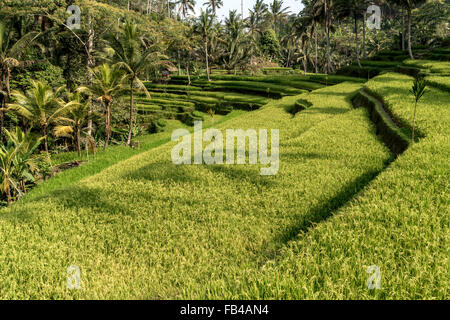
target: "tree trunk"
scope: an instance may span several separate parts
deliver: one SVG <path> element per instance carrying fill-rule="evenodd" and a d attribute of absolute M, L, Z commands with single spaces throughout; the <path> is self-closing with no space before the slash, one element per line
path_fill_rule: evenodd
<path fill-rule="evenodd" d="M 412 9 L 408 8 L 408 48 L 409 54 L 411 59 L 414 60 L 413 52 L 412 52 L 411 35 L 411 10 Z"/>
<path fill-rule="evenodd" d="M 106 149 L 108 146 L 111 135 L 111 109 L 110 111 L 111 102 L 107 102 L 106 105 L 106 137 L 104 149 Z"/>
<path fill-rule="evenodd" d="M 405 51 L 405 19 L 404 10 L 402 6 L 401 11 L 402 20 L 401 29 L 402 27 L 401 36 L 401 45 L 402 51 Z"/>
<path fill-rule="evenodd" d="M 304 73 L 305 77 L 307 74 L 307 62 L 306 55 L 303 59 Z"/>
<path fill-rule="evenodd" d="M 81 157 L 81 133 L 80 126 L 76 126 L 76 132 L 77 148 L 78 156 Z"/>
<path fill-rule="evenodd" d="M 44 144 L 45 152 L 47 153 L 49 152 L 48 147 L 48 142 L 47 131 L 47 127 L 45 126 L 42 127 L 42 131 L 44 138 Z"/>
<path fill-rule="evenodd" d="M 129 126 L 129 130 L 127 142 L 127 146 L 131 146 L 132 133 L 133 123 L 134 102 L 134 76 L 131 80 L 130 85 L 130 113 Z"/>
<path fill-rule="evenodd" d="M 288 54 L 286 66 L 288 69 L 290 66 L 291 52 L 291 51 L 290 47 L 288 50 Z"/>
<path fill-rule="evenodd" d="M 177 52 L 178 58 L 178 75 L 181 76 L 181 56 L 179 48 Z"/>
<path fill-rule="evenodd" d="M 330 42 L 329 29 L 329 25 L 328 10 L 327 1 L 325 1 L 325 9 L 324 7 L 325 13 L 325 28 L 326 36 L 327 54 L 327 74 L 331 73 L 330 72 L 331 57 L 330 56 Z"/>
<path fill-rule="evenodd" d="M 205 41 L 205 52 L 206 68 L 208 81 L 211 81 L 210 77 L 209 62 L 208 45 L 208 41 Z"/>
<path fill-rule="evenodd" d="M 87 60 L 88 78 L 88 82 L 89 86 L 92 86 L 93 80 L 93 75 L 91 71 L 91 69 L 95 67 L 95 59 L 92 54 L 92 53 L 94 49 L 94 42 L 95 32 L 93 28 L 92 27 L 92 22 L 91 15 L 92 14 L 88 13 L 88 25 L 89 29 L 87 47 Z M 88 135 L 90 136 L 92 135 L 93 125 L 92 119 L 88 119 Z M 93 102 L 91 98 L 90 99 L 89 117 L 92 114 L 93 110 Z M 88 144 L 86 141 L 86 151 L 88 148 Z"/>
<path fill-rule="evenodd" d="M 4 110 L 3 112 L 4 105 L 4 101 L 5 97 L 0 98 L 2 99 L 0 103 L 0 143 L 4 143 L 3 135 L 4 119 Z"/>
<path fill-rule="evenodd" d="M 7 202 L 8 206 L 10 206 L 12 202 L 11 191 L 10 186 L 7 186 L 6 190 Z"/>
<path fill-rule="evenodd" d="M 302 49 L 302 50 L 304 53 L 303 63 L 304 69 L 304 74 L 306 77 L 308 70 L 307 71 L 308 60 L 308 49 L 307 45 L 305 49 L 305 44 L 303 44 Z"/>
<path fill-rule="evenodd" d="M 315 32 L 315 72 L 317 75 L 318 71 L 318 39 L 317 28 L 316 24 L 314 24 Z"/>
<path fill-rule="evenodd" d="M 7 68 L 6 83 L 5 83 L 7 91 L 8 97 L 9 98 L 11 94 L 10 85 L 11 70 L 8 66 Z"/>
<path fill-rule="evenodd" d="M 4 143 L 3 139 L 4 135 L 3 136 L 4 118 L 4 110 L 6 103 L 6 97 L 5 95 L 1 95 L 0 98 L 0 143 Z M 0 79 L 0 91 L 4 90 L 3 89 L 2 79 Z"/>
<path fill-rule="evenodd" d="M 186 67 L 188 79 L 188 86 L 192 85 L 191 84 L 190 68 L 191 58 L 191 52 L 189 49 L 188 58 L 187 65 Z"/>
<path fill-rule="evenodd" d="M 363 22 L 363 41 L 362 39 L 363 45 L 363 56 L 365 60 L 367 58 L 366 45 L 366 25 L 367 13 L 368 12 L 364 11 Z"/>
<path fill-rule="evenodd" d="M 358 33 L 358 29 L 357 18 L 355 14 L 354 18 L 355 36 L 355 44 L 356 54 L 356 58 L 359 68 L 362 68 L 360 60 L 359 43 Z"/>

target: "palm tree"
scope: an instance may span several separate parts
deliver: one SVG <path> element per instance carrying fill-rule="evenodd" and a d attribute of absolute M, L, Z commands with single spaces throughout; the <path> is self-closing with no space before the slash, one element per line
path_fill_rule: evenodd
<path fill-rule="evenodd" d="M 303 33 L 310 31 L 310 35 L 311 36 L 307 37 L 309 41 L 314 38 L 315 46 L 315 57 L 314 61 L 315 73 L 318 73 L 318 25 L 320 22 L 320 10 L 315 10 L 313 2 L 308 0 L 303 0 L 304 8 L 294 23 L 294 27 L 297 37 L 302 37 Z"/>
<path fill-rule="evenodd" d="M 102 103 L 105 108 L 105 123 L 106 135 L 104 148 L 107 149 L 111 136 L 111 106 L 114 100 L 114 97 L 119 95 L 124 89 L 124 85 L 126 77 L 121 69 L 116 65 L 111 66 L 107 64 L 103 64 L 92 71 L 93 77 L 92 85 L 88 88 L 82 87 L 77 90 L 79 92 L 86 92 L 90 95 L 95 97 L 96 100 Z"/>
<path fill-rule="evenodd" d="M 331 73 L 331 61 L 330 38 L 330 31 L 332 24 L 332 9 L 334 9 L 334 0 L 317 0 L 312 3 L 312 10 L 314 11 L 314 15 L 323 26 L 325 31 L 326 43 L 326 54 L 327 58 L 326 69 L 327 73 Z"/>
<path fill-rule="evenodd" d="M 2 78 L 0 81 L 4 83 L 8 96 L 11 94 L 10 87 L 10 83 L 11 71 L 14 67 L 18 67 L 20 64 L 20 59 L 24 49 L 30 45 L 37 37 L 40 34 L 36 32 L 31 32 L 25 35 L 14 43 L 12 43 L 12 34 L 6 32 L 6 28 L 4 24 L 0 22 L 0 73 L 2 74 Z M 1 83 L 0 88 L 1 90 Z"/>
<path fill-rule="evenodd" d="M 246 44 L 246 37 L 244 31 L 245 27 L 240 15 L 234 10 L 229 12 L 229 16 L 225 20 L 225 28 L 224 32 L 225 36 L 223 42 L 225 49 L 221 58 L 225 67 L 229 72 L 233 69 L 236 69 L 240 65 L 244 64 L 248 56 L 248 52 Z"/>
<path fill-rule="evenodd" d="M 309 57 L 308 52 L 308 43 L 310 40 L 308 33 L 308 29 L 313 27 L 311 23 L 311 17 L 307 16 L 301 16 L 294 21 L 290 32 L 287 34 L 286 39 L 287 46 L 292 45 L 290 46 L 295 46 L 298 41 L 300 41 L 300 52 L 301 56 L 298 58 L 302 60 L 304 68 L 304 73 L 306 77 L 307 73 L 307 69 Z M 317 69 L 317 61 L 316 63 L 316 71 Z"/>
<path fill-rule="evenodd" d="M 359 67 L 362 68 L 360 60 L 360 50 L 358 34 L 358 19 L 362 18 L 365 6 L 367 3 L 363 0 L 339 0 L 337 4 L 337 8 L 336 9 L 338 16 L 344 18 L 349 16 L 353 18 L 354 22 L 355 44 L 355 53 L 357 62 Z"/>
<path fill-rule="evenodd" d="M 54 91 L 47 83 L 38 81 L 33 81 L 30 89 L 24 93 L 16 90 L 11 93 L 11 95 L 14 99 L 15 102 L 7 105 L 9 109 L 14 111 L 29 121 L 31 125 L 40 127 L 44 142 L 45 150 L 48 154 L 48 127 L 56 123 L 58 118 L 71 108 L 74 103 L 70 102 L 66 103 L 61 97 L 65 91 L 65 87 L 61 87 Z"/>
<path fill-rule="evenodd" d="M 281 21 L 286 18 L 286 17 L 289 13 L 289 7 L 283 8 L 283 0 L 273 0 L 273 1 L 269 6 L 270 9 L 269 12 L 271 18 L 274 26 L 274 30 L 278 33 L 278 26 Z"/>
<path fill-rule="evenodd" d="M 179 5 L 179 12 L 181 12 L 184 19 L 186 19 L 187 16 L 189 12 L 195 12 L 195 8 L 196 2 L 195 0 L 179 0 L 175 3 L 178 5 Z"/>
<path fill-rule="evenodd" d="M 90 111 L 89 101 L 83 102 L 81 97 L 79 93 L 74 93 L 76 94 L 71 95 L 69 99 L 72 103 L 71 108 L 67 112 L 65 116 L 58 117 L 56 121 L 61 124 L 55 126 L 54 131 L 55 136 L 58 137 L 66 136 L 75 133 L 76 146 L 79 158 L 81 156 L 81 132 L 84 126 L 88 124 L 89 120 L 94 116 Z"/>
<path fill-rule="evenodd" d="M 5 105 L 11 94 L 10 83 L 11 73 L 12 69 L 19 66 L 23 50 L 31 44 L 37 37 L 40 34 L 36 32 L 31 32 L 23 36 L 15 42 L 13 42 L 13 37 L 12 32 L 7 32 L 5 24 L 0 22 L 0 137 L 3 137 L 3 126 Z"/>
<path fill-rule="evenodd" d="M 408 25 L 408 51 L 411 59 L 414 60 L 414 56 L 412 50 L 411 29 L 412 14 L 412 10 L 417 7 L 424 3 L 427 0 L 390 0 L 387 2 L 391 2 L 399 5 L 406 9 L 407 13 Z"/>
<path fill-rule="evenodd" d="M 223 0 L 209 0 L 203 4 L 207 6 L 207 8 L 208 8 L 212 10 L 212 14 L 215 16 L 216 16 L 216 12 L 218 8 L 219 10 L 223 5 Z"/>
<path fill-rule="evenodd" d="M 210 77 L 209 62 L 209 55 L 208 48 L 209 42 L 213 32 L 214 22 L 214 15 L 211 14 L 211 10 L 207 8 L 206 12 L 202 10 L 199 18 L 198 18 L 194 27 L 197 33 L 202 37 L 204 46 L 205 56 L 206 69 L 207 73 L 208 81 L 211 81 Z"/>
<path fill-rule="evenodd" d="M 268 8 L 267 4 L 264 3 L 264 0 L 256 0 L 256 2 L 254 6 L 250 11 L 250 18 L 251 16 L 254 22 L 253 22 L 257 27 L 257 28 L 261 34 L 263 30 L 262 25 L 265 21 L 267 17 L 268 13 Z"/>
<path fill-rule="evenodd" d="M 141 46 L 143 39 L 139 31 L 137 24 L 127 20 L 118 35 L 111 34 L 106 37 L 110 46 L 108 51 L 112 51 L 112 60 L 117 63 L 117 66 L 121 69 L 125 71 L 130 90 L 129 129 L 127 145 L 131 147 L 134 119 L 134 93 L 135 87 L 144 91 L 148 98 L 151 96 L 139 76 L 152 66 L 164 63 L 165 62 L 160 60 L 164 57 L 158 52 L 155 52 L 152 47 L 147 48 L 144 52 L 141 48 Z"/>

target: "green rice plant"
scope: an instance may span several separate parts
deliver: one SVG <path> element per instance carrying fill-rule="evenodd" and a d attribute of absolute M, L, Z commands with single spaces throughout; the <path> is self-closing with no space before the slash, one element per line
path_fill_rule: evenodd
<path fill-rule="evenodd" d="M 285 106 L 295 103 L 300 97 L 295 96 L 272 102 L 264 108 L 242 116 L 227 124 L 215 124 L 217 128 L 223 131 L 229 128 L 280 128 L 282 162 L 279 175 L 267 178 L 259 175 L 260 165 L 176 167 L 171 164 L 170 153 L 174 143 L 140 153 L 124 162 L 120 162 L 78 182 L 70 184 L 34 199 L 20 203 L 1 215 L 0 240 L 2 251 L 6 254 L 5 261 L 0 267 L 0 275 L 4 281 L 0 295 L 5 298 L 10 297 L 95 298 L 141 297 L 150 298 L 202 298 L 252 296 L 251 287 L 245 287 L 249 273 L 261 273 L 260 267 L 278 251 L 297 229 L 321 218 L 329 209 L 342 203 L 384 167 L 391 154 L 376 138 L 364 110 L 352 110 L 347 94 L 352 96 L 361 86 L 353 84 L 342 84 L 335 88 L 329 87 L 304 96 L 314 105 L 293 118 L 284 111 Z M 82 290 L 71 291 L 66 288 L 64 280 L 67 265 L 78 264 L 82 271 Z M 209 275 L 207 285 L 201 280 Z M 364 146 L 355 152 L 354 145 Z M 17 272 L 10 273 L 13 263 Z M 19 285 L 25 290 L 14 290 Z"/>
<path fill-rule="evenodd" d="M 442 61 L 422 60 L 405 60 L 403 63 L 406 65 L 416 67 L 423 69 L 427 72 L 435 74 L 450 74 L 450 62 L 446 61 Z"/>
<path fill-rule="evenodd" d="M 421 102 L 421 111 L 423 115 L 417 125 L 424 137 L 396 159 L 390 166 L 365 187 L 363 191 L 338 210 L 326 221 L 298 231 L 296 237 L 280 250 L 279 254 L 264 263 L 257 275 L 248 274 L 249 278 L 235 292 L 257 299 L 299 299 L 303 298 L 322 299 L 445 299 L 448 295 L 448 250 L 447 246 L 449 230 L 448 201 L 449 178 L 448 180 L 450 150 L 449 146 L 450 122 L 448 111 L 450 94 L 431 87 Z M 373 79 L 367 83 L 367 88 L 380 99 L 396 122 L 412 127 L 411 113 L 415 102 L 409 91 L 412 78 L 402 74 L 388 73 Z M 381 288 L 376 290 L 367 289 L 366 283 L 369 276 L 365 271 L 371 265 L 377 265 L 381 271 Z"/>
<path fill-rule="evenodd" d="M 228 129 L 276 128 L 280 130 L 280 170 L 276 176 L 264 177 L 259 175 L 260 165 L 218 165 L 174 166 L 170 157 L 175 142 L 152 140 L 152 147 L 143 143 L 143 151 L 111 149 L 96 161 L 106 161 L 94 169 L 88 165 L 75 169 L 82 177 L 63 184 L 50 181 L 15 205 L 0 211 L 0 249 L 4 258 L 0 268 L 2 283 L 1 298 L 104 299 L 367 299 L 445 299 L 448 295 L 448 251 L 446 247 L 449 223 L 447 194 L 450 150 L 448 146 L 450 97 L 447 92 L 434 88 L 421 99 L 421 116 L 416 123 L 423 139 L 398 157 L 394 157 L 379 139 L 366 109 L 352 109 L 351 101 L 360 90 L 363 84 L 346 82 L 299 95 L 286 96 L 279 100 L 272 100 L 262 108 L 221 123 L 216 119 L 215 127 L 223 133 Z M 412 77 L 395 73 L 387 73 L 368 81 L 366 88 L 383 101 L 389 114 L 398 122 L 410 127 L 414 99 L 409 93 Z M 82 290 L 68 290 L 65 284 L 67 266 L 75 264 L 82 269 Z M 382 272 L 381 289 L 367 289 L 367 266 L 378 265 Z M 300 100 L 311 102 L 310 106 L 293 117 L 285 110 Z M 170 141 L 170 130 L 158 135 Z M 73 173 L 64 172 L 66 178 Z"/>
<path fill-rule="evenodd" d="M 450 92 L 450 76 L 430 75 L 432 76 L 427 76 L 425 79 L 426 84 L 431 87 L 434 87 L 447 92 Z"/>

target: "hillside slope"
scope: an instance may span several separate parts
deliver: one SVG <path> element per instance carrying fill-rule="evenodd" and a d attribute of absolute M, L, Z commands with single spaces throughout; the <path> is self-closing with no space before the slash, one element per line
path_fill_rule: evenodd
<path fill-rule="evenodd" d="M 277 176 L 265 177 L 259 174 L 260 165 L 214 166 L 176 166 L 171 163 L 170 152 L 175 143 L 170 143 L 123 161 L 79 182 L 32 201 L 20 203 L 2 211 L 0 227 L 0 277 L 4 280 L 0 295 L 4 298 L 219 298 L 229 298 L 247 295 L 246 291 L 236 292 L 237 283 L 244 283 L 250 273 L 258 273 L 261 265 L 275 256 L 278 251 L 300 231 L 328 217 L 331 211 L 346 202 L 384 168 L 391 159 L 391 154 L 376 137 L 365 110 L 352 110 L 350 99 L 362 85 L 345 83 L 295 97 L 274 101 L 262 109 L 231 120 L 218 128 L 280 128 L 280 170 Z M 75 264 L 82 269 L 82 291 L 69 291 L 66 287 L 67 268 Z M 285 110 L 301 97 L 314 105 L 294 117 Z"/>

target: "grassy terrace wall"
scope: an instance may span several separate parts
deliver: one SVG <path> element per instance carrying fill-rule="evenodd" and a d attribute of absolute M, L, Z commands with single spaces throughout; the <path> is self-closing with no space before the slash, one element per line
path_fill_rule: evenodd
<path fill-rule="evenodd" d="M 249 296 L 259 298 L 321 298 L 370 299 L 374 298 L 393 299 L 449 299 L 449 231 L 450 219 L 449 215 L 450 163 L 450 120 L 448 109 L 450 102 L 450 93 L 432 88 L 418 107 L 418 126 L 423 138 L 411 147 L 365 188 L 361 195 L 336 212 L 329 220 L 302 232 L 280 252 L 278 256 L 261 267 L 261 272 L 256 276 L 251 275 L 236 291 L 246 291 Z M 382 97 L 389 111 L 401 122 L 411 125 L 413 100 L 409 93 L 413 80 L 408 76 L 391 73 L 372 79 L 366 87 Z M 366 288 L 367 277 L 366 267 L 377 264 L 381 270 L 381 289 L 371 291 Z"/>
<path fill-rule="evenodd" d="M 147 299 L 170 298 L 218 298 L 261 297 L 262 289 L 247 281 L 258 275 L 266 275 L 267 263 L 302 230 L 306 230 L 329 215 L 332 210 L 342 205 L 382 170 L 393 157 L 375 135 L 365 109 L 353 110 L 350 99 L 362 85 L 345 83 L 298 96 L 288 97 L 270 103 L 261 109 L 241 116 L 219 126 L 220 129 L 237 128 L 280 128 L 280 171 L 276 177 L 259 176 L 259 165 L 228 166 L 174 166 L 170 159 L 171 143 L 143 153 L 112 166 L 97 174 L 70 185 L 2 210 L 0 232 L 2 298 L 136 298 Z M 78 264 L 82 271 L 82 290 L 68 291 L 65 285 L 67 265 Z M 300 99 L 310 102 L 311 106 L 293 117 L 286 109 Z M 269 280 L 277 282 L 278 274 Z"/>

